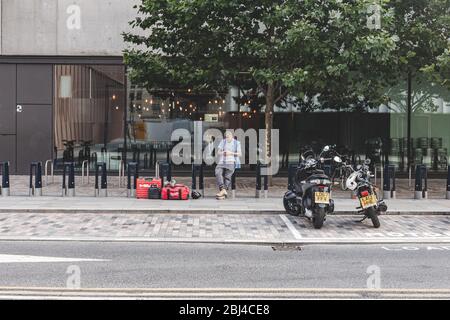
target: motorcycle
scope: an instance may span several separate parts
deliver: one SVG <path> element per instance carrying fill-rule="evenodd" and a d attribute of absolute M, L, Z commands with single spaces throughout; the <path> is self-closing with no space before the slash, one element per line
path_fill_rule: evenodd
<path fill-rule="evenodd" d="M 322 155 L 330 150 L 330 146 L 325 146 L 322 151 L 317 160 L 312 150 L 308 150 L 302 153 L 300 158 L 301 160 L 297 168 L 294 178 L 294 182 L 292 190 L 287 191 L 283 198 L 283 204 L 286 212 L 294 216 L 303 215 L 312 221 L 314 228 L 319 229 L 323 226 L 327 213 L 332 213 L 334 210 L 334 202 L 331 198 L 331 180 L 320 168 L 322 162 L 326 160 Z M 337 162 L 342 160 L 337 156 L 332 159 Z"/>
<path fill-rule="evenodd" d="M 346 181 L 346 185 L 348 189 L 354 192 L 358 199 L 360 204 L 358 212 L 364 214 L 364 218 L 358 222 L 361 222 L 368 218 L 370 218 L 374 227 L 379 228 L 380 227 L 379 214 L 387 211 L 387 206 L 384 201 L 378 199 L 377 188 L 370 182 L 370 178 L 373 177 L 369 169 L 370 159 L 366 159 L 363 165 L 358 165 L 357 170 L 350 174 Z"/>

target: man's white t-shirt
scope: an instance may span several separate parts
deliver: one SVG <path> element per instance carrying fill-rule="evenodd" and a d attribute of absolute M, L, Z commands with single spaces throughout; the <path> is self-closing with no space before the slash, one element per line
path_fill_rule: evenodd
<path fill-rule="evenodd" d="M 225 139 L 223 140 L 222 140 L 219 146 L 219 150 L 220 149 L 227 152 L 227 156 L 221 155 L 220 157 L 219 164 L 235 164 L 236 160 L 236 156 L 232 154 L 236 153 L 241 154 L 240 145 L 234 138 L 231 142 L 229 142 Z"/>

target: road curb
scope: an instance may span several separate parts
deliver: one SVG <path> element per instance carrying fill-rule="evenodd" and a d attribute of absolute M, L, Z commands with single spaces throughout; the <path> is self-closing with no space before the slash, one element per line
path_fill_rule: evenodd
<path fill-rule="evenodd" d="M 111 299 L 206 299 L 210 300 L 221 299 L 315 299 L 388 299 L 448 299 L 450 296 L 450 290 L 446 289 L 404 289 L 400 288 L 396 289 L 339 288 L 86 288 L 78 289 L 34 287 L 0 287 L 0 297 L 8 299 L 94 299 L 100 300 Z"/>
<path fill-rule="evenodd" d="M 275 215 L 284 214 L 288 214 L 283 210 L 239 210 L 229 209 L 231 210 L 222 209 L 218 210 L 214 209 L 163 209 L 112 209 L 76 209 L 54 208 L 49 209 L 31 208 L 13 208 L 15 209 L 0 208 L 0 213 L 24 213 L 47 214 L 79 214 L 88 213 L 111 214 L 262 214 L 271 214 Z M 450 215 L 450 211 L 429 211 L 425 212 L 421 211 L 400 211 L 389 211 L 381 215 L 395 216 L 396 215 L 406 215 L 423 216 Z M 328 216 L 339 216 L 343 215 L 356 216 L 361 216 L 361 214 L 356 211 L 350 211 L 345 210 L 341 211 L 336 211 Z"/>
<path fill-rule="evenodd" d="M 369 239 L 365 238 L 344 238 L 340 239 L 326 238 L 304 238 L 300 240 L 281 240 L 277 241 L 257 240 L 242 240 L 220 239 L 189 239 L 167 238 L 148 238 L 138 237 L 134 238 L 130 237 L 129 238 L 83 237 L 12 237 L 0 237 L 0 241 L 23 242 L 31 241 L 40 242 L 130 242 L 153 243 L 169 243 L 194 244 L 251 245 L 280 246 L 325 245 L 332 245 L 349 244 L 353 245 L 357 244 L 361 245 L 392 244 L 450 244 L 450 237 L 444 237 L 434 238 L 430 237 L 404 238 L 373 238 Z"/>

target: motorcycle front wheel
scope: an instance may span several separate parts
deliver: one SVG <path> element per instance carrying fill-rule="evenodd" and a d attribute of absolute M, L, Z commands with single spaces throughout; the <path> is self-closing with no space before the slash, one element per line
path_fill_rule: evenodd
<path fill-rule="evenodd" d="M 300 207 L 296 204 L 295 204 L 293 200 L 289 200 L 284 197 L 283 198 L 283 204 L 286 211 L 286 212 L 290 214 L 290 215 L 297 216 L 300 214 Z"/>
<path fill-rule="evenodd" d="M 325 219 L 326 213 L 326 209 L 324 208 L 318 207 L 313 210 L 313 215 L 312 219 L 313 225 L 315 229 L 321 229 L 323 225 Z"/>
<path fill-rule="evenodd" d="M 371 207 L 366 209 L 365 214 L 368 218 L 370 218 L 375 229 L 380 227 L 380 222 L 378 216 L 378 214 L 374 207 Z"/>

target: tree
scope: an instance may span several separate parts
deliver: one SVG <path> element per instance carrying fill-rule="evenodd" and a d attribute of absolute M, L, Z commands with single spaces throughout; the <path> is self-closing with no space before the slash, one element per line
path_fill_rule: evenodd
<path fill-rule="evenodd" d="M 374 97 L 381 97 L 382 82 L 378 75 L 378 68 L 387 67 L 396 44 L 386 29 L 392 23 L 390 15 L 385 15 L 381 27 L 372 29 L 368 23 L 368 10 L 373 5 L 373 1 L 315 0 L 214 0 L 144 0 L 138 7 L 139 17 L 130 23 L 136 31 L 124 35 L 125 40 L 133 46 L 125 52 L 125 61 L 133 70 L 133 76 L 140 79 L 149 88 L 170 86 L 191 87 L 198 91 L 207 90 L 221 91 L 232 85 L 244 82 L 265 96 L 265 160 L 270 162 L 271 138 L 274 105 L 289 95 L 301 99 L 335 91 L 348 98 L 367 100 L 368 93 Z M 382 15 L 387 1 L 382 0 L 379 8 Z"/>

